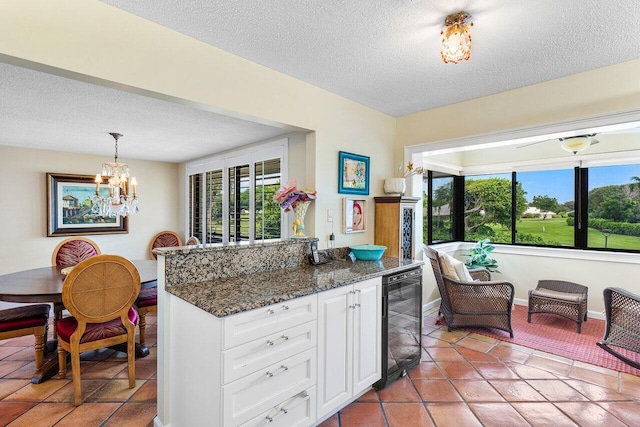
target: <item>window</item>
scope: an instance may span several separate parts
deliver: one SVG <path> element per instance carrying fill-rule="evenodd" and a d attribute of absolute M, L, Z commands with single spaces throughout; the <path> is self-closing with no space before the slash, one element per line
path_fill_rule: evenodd
<path fill-rule="evenodd" d="M 187 164 L 188 187 L 188 221 L 187 228 L 191 234 L 197 236 L 205 243 L 220 243 L 275 239 L 287 234 L 282 231 L 288 229 L 279 205 L 273 201 L 273 196 L 286 176 L 286 161 L 288 140 L 281 140 L 248 149 L 239 150 L 224 156 L 216 156 Z"/>
<path fill-rule="evenodd" d="M 433 190 L 429 192 L 428 185 L 429 179 L 425 177 L 423 184 L 427 189 L 424 199 L 430 200 L 430 205 L 432 207 L 424 212 L 430 212 L 432 220 L 431 221 L 430 233 L 432 242 L 450 241 L 454 240 L 453 229 L 453 205 L 454 197 L 453 190 L 454 180 L 452 176 L 437 176 L 435 173 L 431 181 Z M 424 235 L 425 239 L 429 235 L 425 229 Z M 430 197 L 425 197 L 427 193 Z"/>
<path fill-rule="evenodd" d="M 573 219 L 575 214 L 574 198 L 575 194 L 574 170 L 569 169 L 522 172 L 516 172 L 517 181 L 523 190 L 527 204 L 526 210 L 519 216 L 516 225 L 515 243 L 526 244 L 554 246 L 574 246 L 574 223 Z"/>
<path fill-rule="evenodd" d="M 629 250 L 640 250 L 640 164 L 624 165 L 593 167 L 588 169 L 588 196 L 587 247 L 592 248 L 622 249 Z"/>
<path fill-rule="evenodd" d="M 464 241 L 477 241 L 488 237 L 492 242 L 505 243 L 512 243 L 512 179 L 511 174 L 489 175 L 467 176 L 464 180 Z M 518 194 L 523 199 L 517 199 L 524 213 L 524 199 L 521 189 Z"/>

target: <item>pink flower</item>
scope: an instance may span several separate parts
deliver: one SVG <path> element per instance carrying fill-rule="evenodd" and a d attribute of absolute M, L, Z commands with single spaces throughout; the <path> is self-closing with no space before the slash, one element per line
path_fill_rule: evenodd
<path fill-rule="evenodd" d="M 275 194 L 273 199 L 286 211 L 290 211 L 291 209 L 296 207 L 298 202 L 310 201 L 316 198 L 316 191 L 302 190 L 298 190 L 297 187 L 296 180 L 292 179 L 282 186 Z"/>

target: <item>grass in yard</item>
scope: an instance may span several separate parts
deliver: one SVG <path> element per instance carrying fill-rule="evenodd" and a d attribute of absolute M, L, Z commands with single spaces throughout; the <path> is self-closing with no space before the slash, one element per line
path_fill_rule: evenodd
<path fill-rule="evenodd" d="M 517 222 L 516 226 L 519 233 L 532 235 L 541 237 L 548 244 L 557 244 L 569 246 L 574 246 L 574 231 L 572 226 L 568 226 L 566 218 L 553 218 L 544 220 L 535 218 L 527 218 Z M 617 235 L 610 235 L 607 240 L 607 248 L 640 250 L 640 237 Z M 605 248 L 605 237 L 601 232 L 592 228 L 588 228 L 588 246 L 595 248 Z"/>

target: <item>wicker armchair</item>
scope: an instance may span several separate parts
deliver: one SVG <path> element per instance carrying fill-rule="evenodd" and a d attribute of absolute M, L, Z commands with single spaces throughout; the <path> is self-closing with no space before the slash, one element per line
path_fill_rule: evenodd
<path fill-rule="evenodd" d="M 425 247 L 424 252 L 430 261 L 441 297 L 440 311 L 450 331 L 454 328 L 469 327 L 495 328 L 508 332 L 513 338 L 513 330 L 511 324 L 511 312 L 514 296 L 514 287 L 511 283 L 504 281 L 491 281 L 489 271 L 482 269 L 470 270 L 471 276 L 478 281 L 470 282 L 459 281 L 443 275 L 438 252 L 431 248 Z"/>
<path fill-rule="evenodd" d="M 631 352 L 640 353 L 640 296 L 632 293 L 620 288 L 605 288 L 603 293 L 605 305 L 606 324 L 606 328 L 603 339 L 596 344 L 600 347 L 624 362 L 637 369 L 640 369 L 640 357 L 634 360 L 629 357 Z"/>

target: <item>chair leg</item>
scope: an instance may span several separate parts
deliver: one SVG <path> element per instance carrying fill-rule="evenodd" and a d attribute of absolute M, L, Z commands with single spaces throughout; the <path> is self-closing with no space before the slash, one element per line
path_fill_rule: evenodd
<path fill-rule="evenodd" d="M 35 334 L 35 343 L 34 347 L 35 351 L 35 357 L 36 369 L 40 369 L 43 366 L 44 352 L 46 337 L 48 328 L 45 325 L 43 328 L 42 334 Z"/>
<path fill-rule="evenodd" d="M 72 372 L 74 391 L 74 405 L 78 406 L 82 404 L 82 400 L 80 362 L 80 355 L 79 351 L 71 351 Z"/>
<path fill-rule="evenodd" d="M 66 368 L 67 361 L 66 350 L 64 350 L 59 344 L 58 348 L 58 352 L 59 374 L 59 378 L 62 379 L 66 378 Z"/>
<path fill-rule="evenodd" d="M 127 358 L 128 368 L 129 384 L 129 388 L 135 387 L 135 335 L 128 340 L 127 345 Z"/>
<path fill-rule="evenodd" d="M 138 312 L 139 316 L 139 322 L 140 338 L 140 342 L 141 346 L 145 346 L 145 341 L 146 321 L 146 313 L 141 311 Z"/>

